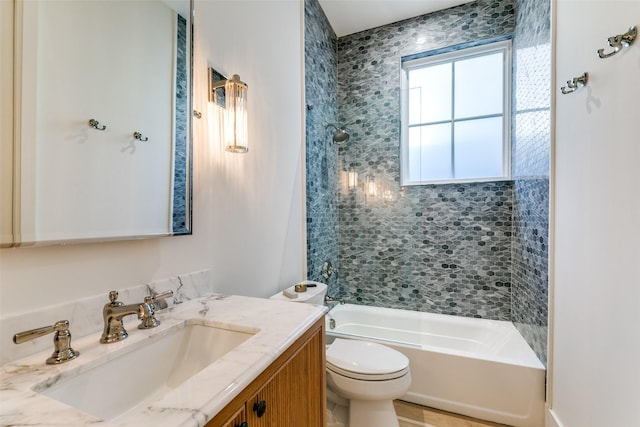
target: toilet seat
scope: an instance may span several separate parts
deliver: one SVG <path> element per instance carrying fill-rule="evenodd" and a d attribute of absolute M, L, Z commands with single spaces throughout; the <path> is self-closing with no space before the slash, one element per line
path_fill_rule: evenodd
<path fill-rule="evenodd" d="M 385 374 L 379 374 L 373 375 L 367 374 L 363 374 L 351 371 L 344 370 L 334 366 L 334 365 L 327 364 L 327 369 L 332 372 L 336 374 L 341 375 L 345 377 L 363 381 L 383 381 L 396 379 L 406 375 L 410 370 L 407 368 L 403 370 L 391 373 Z"/>
<path fill-rule="evenodd" d="M 409 360 L 405 355 L 395 350 L 380 344 L 365 341 L 336 338 L 326 351 L 327 369 L 337 374 L 355 379 L 367 381 L 380 381 L 396 379 L 406 375 L 409 371 Z"/>

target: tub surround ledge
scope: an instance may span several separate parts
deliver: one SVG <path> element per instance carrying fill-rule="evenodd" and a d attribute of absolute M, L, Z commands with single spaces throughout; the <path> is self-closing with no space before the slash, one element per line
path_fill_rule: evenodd
<path fill-rule="evenodd" d="M 325 313 L 325 307 L 307 304 L 301 304 L 247 297 L 210 294 L 160 311 L 156 317 L 163 323 L 158 327 L 148 330 L 137 330 L 137 319 L 130 319 L 125 325 L 130 337 L 117 344 L 99 344 L 100 331 L 73 341 L 72 346 L 80 352 L 79 359 L 53 367 L 44 363 L 51 350 L 41 352 L 4 365 L 0 369 L 0 425 L 50 426 L 54 425 L 75 426 L 95 425 L 114 426 L 202 426 L 222 409 Z M 34 388 L 49 380 L 54 384 L 59 378 L 81 373 L 114 358 L 155 335 L 166 333 L 173 328 L 183 326 L 188 319 L 201 319 L 221 328 L 238 329 L 255 332 L 253 336 L 192 377 L 157 400 L 139 405 L 123 415 L 110 421 L 101 420 L 36 392 Z"/>

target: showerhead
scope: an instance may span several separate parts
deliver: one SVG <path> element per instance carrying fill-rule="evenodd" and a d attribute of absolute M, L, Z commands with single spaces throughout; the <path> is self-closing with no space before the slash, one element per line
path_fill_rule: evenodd
<path fill-rule="evenodd" d="M 350 135 L 343 130 L 342 129 L 338 129 L 334 134 L 333 136 L 333 140 L 338 143 L 343 143 L 348 141 L 350 137 Z"/>
<path fill-rule="evenodd" d="M 335 131 L 332 138 L 334 142 L 340 143 L 344 143 L 348 141 L 350 137 L 350 136 L 347 132 L 333 124 L 328 124 L 324 127 L 326 128 L 332 127 L 336 130 Z"/>

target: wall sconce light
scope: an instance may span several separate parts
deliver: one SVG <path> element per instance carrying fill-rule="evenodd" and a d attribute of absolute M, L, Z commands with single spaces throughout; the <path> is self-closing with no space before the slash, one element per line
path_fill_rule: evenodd
<path fill-rule="evenodd" d="M 349 168 L 347 172 L 347 185 L 349 190 L 353 190 L 357 188 L 358 186 L 358 172 L 351 168 Z"/>
<path fill-rule="evenodd" d="M 365 185 L 365 195 L 368 197 L 372 198 L 377 196 L 378 190 L 375 180 L 374 176 L 370 175 L 369 174 L 366 178 Z"/>
<path fill-rule="evenodd" d="M 230 152 L 239 153 L 244 153 L 248 152 L 248 131 L 247 108 L 247 97 L 248 87 L 246 83 L 242 82 L 237 74 L 228 79 L 212 68 L 209 68 L 209 101 L 217 104 L 225 109 L 224 116 L 224 125 L 225 150 Z"/>
<path fill-rule="evenodd" d="M 395 198 L 394 194 L 389 185 L 385 185 L 382 190 L 382 199 L 386 202 L 392 202 Z"/>

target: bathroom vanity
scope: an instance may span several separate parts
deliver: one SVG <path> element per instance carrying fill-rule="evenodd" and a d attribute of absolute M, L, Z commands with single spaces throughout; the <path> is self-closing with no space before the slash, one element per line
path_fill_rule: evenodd
<path fill-rule="evenodd" d="M 73 338 L 72 346 L 81 353 L 77 359 L 58 365 L 45 365 L 45 359 L 52 353 L 50 349 L 4 364 L 0 369 L 0 424 L 4 425 L 133 426 L 146 425 L 161 426 L 254 427 L 325 426 L 325 366 L 324 307 L 245 297 L 212 294 L 172 306 L 158 313 L 159 327 L 140 331 L 134 315 L 124 324 L 130 336 L 123 341 L 110 344 L 99 344 L 100 329 L 80 338 Z M 70 331 L 74 335 L 74 323 L 81 330 L 78 319 L 71 319 Z M 133 303 L 131 294 L 122 300 Z M 37 340 L 51 341 L 49 336 Z"/>
<path fill-rule="evenodd" d="M 324 320 L 320 319 L 293 344 L 275 361 L 208 423 L 205 427 L 242 427 L 271 426 L 276 427 L 297 426 L 322 427 L 326 426 L 325 415 L 325 347 Z"/>

